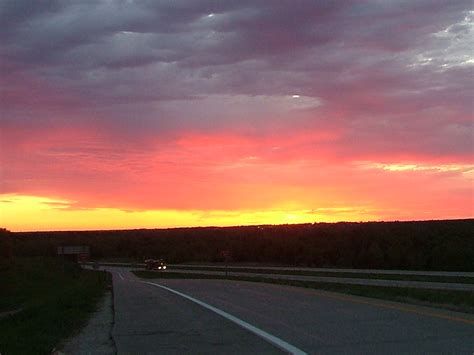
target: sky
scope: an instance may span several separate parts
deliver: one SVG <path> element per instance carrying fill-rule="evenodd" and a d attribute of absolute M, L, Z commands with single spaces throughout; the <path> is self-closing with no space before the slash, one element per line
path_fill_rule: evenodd
<path fill-rule="evenodd" d="M 302 1 L 298 0 L 154 1 L 0 1 L 0 226 L 13 231 L 145 228 L 358 221 L 474 218 L 474 132 L 473 127 L 474 7 L 471 0 L 365 1 Z"/>

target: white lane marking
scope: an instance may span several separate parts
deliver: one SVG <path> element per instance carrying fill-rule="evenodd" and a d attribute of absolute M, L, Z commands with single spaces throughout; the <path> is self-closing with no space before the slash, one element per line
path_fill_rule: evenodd
<path fill-rule="evenodd" d="M 120 272 L 118 272 L 119 277 L 123 280 L 124 280 L 124 278 Z"/>
<path fill-rule="evenodd" d="M 300 355 L 306 355 L 306 352 L 303 351 L 279 338 L 268 333 L 238 318 L 228 313 L 210 305 L 192 297 L 180 292 L 165 286 L 158 284 L 149 282 L 141 281 L 143 283 L 155 286 L 161 288 L 178 295 L 191 301 L 213 312 L 214 312 L 231 321 L 273 344 L 283 350 L 291 354 Z"/>

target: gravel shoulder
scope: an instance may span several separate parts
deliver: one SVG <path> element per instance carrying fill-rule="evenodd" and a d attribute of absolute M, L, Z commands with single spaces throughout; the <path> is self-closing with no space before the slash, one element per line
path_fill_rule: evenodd
<path fill-rule="evenodd" d="M 58 354 L 97 355 L 101 354 L 116 354 L 116 348 L 111 333 L 114 322 L 113 295 L 111 291 L 108 291 L 99 304 L 98 309 L 89 320 L 88 324 L 77 334 L 73 337 L 65 341 L 65 343 L 60 347 L 61 351 L 55 352 Z"/>

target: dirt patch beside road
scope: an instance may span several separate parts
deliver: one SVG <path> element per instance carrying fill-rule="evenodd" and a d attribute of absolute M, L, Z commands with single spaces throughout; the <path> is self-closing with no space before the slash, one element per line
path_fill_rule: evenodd
<path fill-rule="evenodd" d="M 88 323 L 78 334 L 66 341 L 64 345 L 60 346 L 62 353 L 69 354 L 87 355 L 94 354 L 116 354 L 115 345 L 111 333 L 114 321 L 113 304 L 113 297 L 112 292 L 108 291 L 105 295 L 100 304 L 97 311 L 93 314 Z"/>

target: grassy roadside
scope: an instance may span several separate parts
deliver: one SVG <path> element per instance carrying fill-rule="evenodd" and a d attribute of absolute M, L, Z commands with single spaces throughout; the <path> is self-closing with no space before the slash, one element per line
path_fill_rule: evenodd
<path fill-rule="evenodd" d="M 3 284 L 0 293 L 0 312 L 12 310 L 20 310 L 16 314 L 0 318 L 0 354 L 50 354 L 52 349 L 62 340 L 72 335 L 86 323 L 89 316 L 96 309 L 96 305 L 106 290 L 111 281 L 109 275 L 103 272 L 83 270 L 76 264 L 68 263 L 63 266 L 61 262 L 52 258 L 18 258 L 8 263 L 4 262 L 0 263 L 0 278 Z"/>
<path fill-rule="evenodd" d="M 289 275 L 314 276 L 321 277 L 334 277 L 353 278 L 370 279 L 391 280 L 414 281 L 434 282 L 453 283 L 459 283 L 474 284 L 474 277 L 455 276 L 457 277 L 445 276 L 417 275 L 378 274 L 351 272 L 331 272 L 317 271 L 295 270 L 279 270 L 263 268 L 259 269 L 251 268 L 234 268 L 230 266 L 227 271 L 232 272 L 259 273 Z M 172 269 L 181 270 L 212 271 L 226 271 L 225 267 L 217 266 L 201 266 L 193 267 L 181 266 L 175 265 Z"/>
<path fill-rule="evenodd" d="M 410 288 L 405 288 L 378 286 L 352 285 L 319 282 L 275 279 L 260 277 L 247 277 L 215 275 L 176 273 L 169 272 L 161 273 L 138 270 L 133 272 L 137 277 L 148 279 L 221 279 L 234 280 L 269 283 L 310 288 L 325 290 L 381 299 L 435 307 L 469 313 L 474 313 L 474 295 L 469 291 L 433 290 Z"/>

